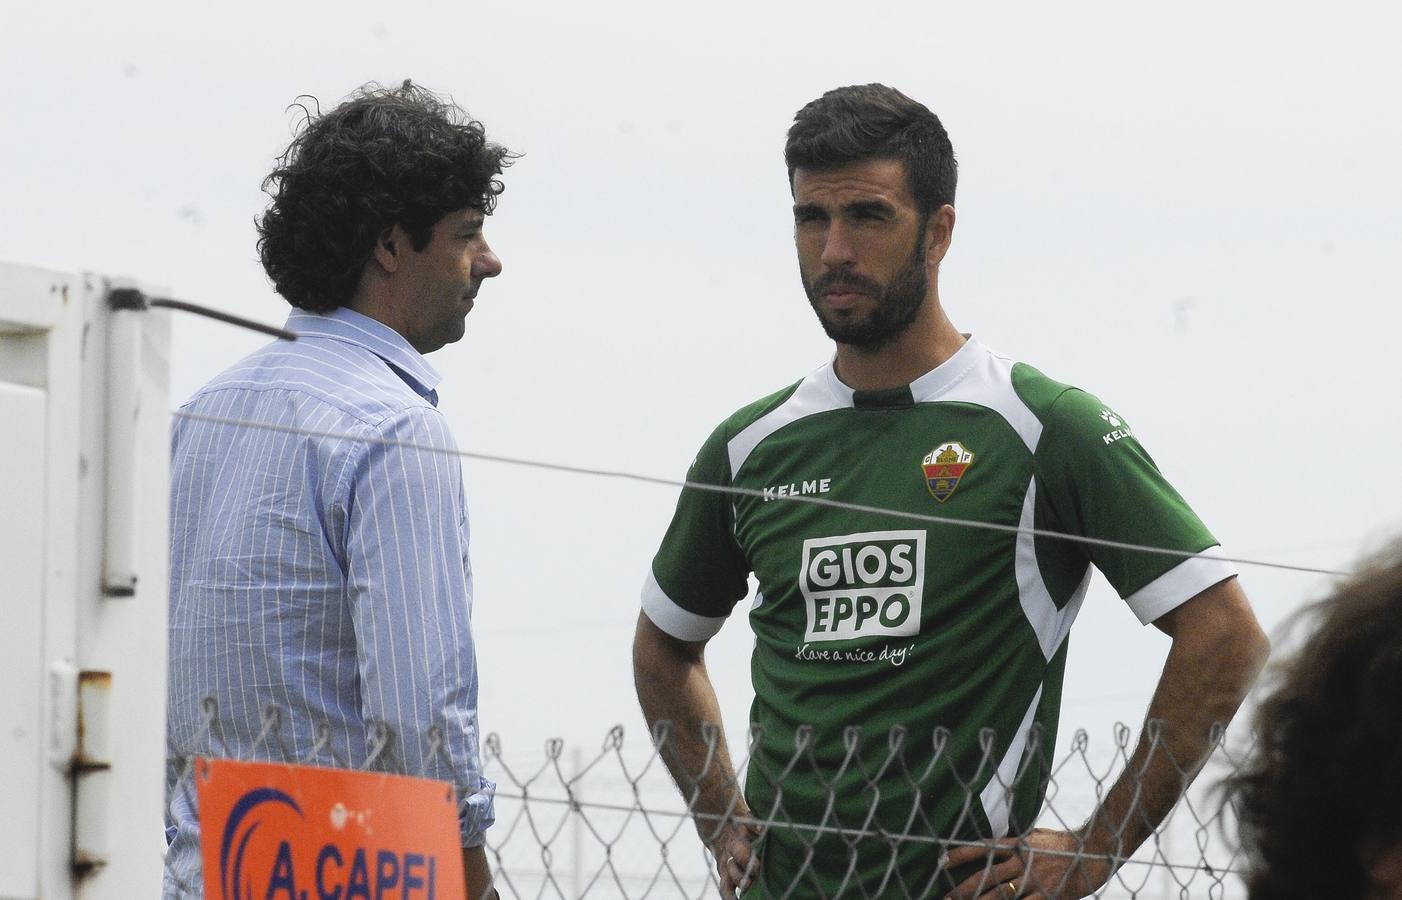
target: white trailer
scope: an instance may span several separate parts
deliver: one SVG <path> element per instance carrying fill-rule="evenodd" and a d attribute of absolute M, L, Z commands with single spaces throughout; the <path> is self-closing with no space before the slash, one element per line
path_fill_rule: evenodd
<path fill-rule="evenodd" d="M 169 314 L 162 310 L 112 310 L 107 303 L 112 289 L 139 285 L 0 262 L 0 600 L 0 881 L 0 899 L 29 900 L 159 897 L 161 876 L 166 646 Z"/>

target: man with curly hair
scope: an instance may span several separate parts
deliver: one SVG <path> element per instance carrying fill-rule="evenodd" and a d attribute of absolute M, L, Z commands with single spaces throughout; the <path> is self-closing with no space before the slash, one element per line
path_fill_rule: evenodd
<path fill-rule="evenodd" d="M 1227 781 L 1228 795 L 1235 805 L 1247 861 L 1250 900 L 1395 900 L 1402 897 L 1402 544 L 1396 544 L 1323 601 L 1302 611 L 1296 620 L 1316 619 L 1320 624 L 1294 655 L 1276 666 L 1270 691 L 1255 714 L 1253 751 L 1239 773 Z"/>
<path fill-rule="evenodd" d="M 172 759 L 203 755 L 369 768 L 453 781 L 460 791 L 460 828 L 469 898 L 494 897 L 483 832 L 494 820 L 492 783 L 481 775 L 467 511 L 454 441 L 437 405 L 439 376 L 423 356 L 460 339 L 481 283 L 502 271 L 482 229 L 503 187 L 498 177 L 512 156 L 453 103 L 407 81 L 397 88 L 366 86 L 327 114 L 310 114 L 264 185 L 273 200 L 259 224 L 261 261 L 276 290 L 295 308 L 286 325 L 299 339 L 265 346 L 215 378 L 183 406 L 172 431 L 169 742 Z M 194 789 L 188 775 L 175 766 L 169 777 L 165 898 L 200 896 L 200 836 Z"/>

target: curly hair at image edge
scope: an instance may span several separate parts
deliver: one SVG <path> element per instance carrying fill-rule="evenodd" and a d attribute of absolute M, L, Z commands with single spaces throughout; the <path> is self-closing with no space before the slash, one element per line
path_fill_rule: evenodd
<path fill-rule="evenodd" d="M 1371 880 L 1368 871 L 1370 858 L 1402 840 L 1402 543 L 1376 559 L 1324 601 L 1307 608 L 1293 622 L 1316 619 L 1320 625 L 1296 654 L 1279 666 L 1271 690 L 1256 714 L 1254 727 L 1255 747 L 1241 770 L 1222 785 L 1237 812 L 1242 843 L 1249 864 L 1248 879 L 1251 900 L 1272 900 L 1365 897 Z"/>
<path fill-rule="evenodd" d="M 325 115 L 307 112 L 301 128 L 262 185 L 273 201 L 258 222 L 258 251 L 264 268 L 276 290 L 294 306 L 319 313 L 332 310 L 350 301 L 378 237 L 397 223 L 407 231 L 416 252 L 426 248 L 434 225 L 445 213 L 471 206 L 490 214 L 503 187 L 498 176 L 514 157 L 505 147 L 487 141 L 483 127 L 451 102 L 407 80 L 395 89 L 368 84 Z"/>

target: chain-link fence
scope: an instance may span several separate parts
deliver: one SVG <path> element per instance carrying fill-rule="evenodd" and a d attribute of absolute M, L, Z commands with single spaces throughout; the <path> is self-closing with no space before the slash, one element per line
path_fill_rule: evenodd
<path fill-rule="evenodd" d="M 714 863 L 697 832 L 726 820 L 691 806 L 698 782 L 683 775 L 679 786 L 665 764 L 674 734 L 667 723 L 650 732 L 613 726 L 598 745 L 581 747 L 550 739 L 542 748 L 513 747 L 502 735 L 490 734 L 481 744 L 482 774 L 496 782 L 496 823 L 486 831 L 486 847 L 502 897 L 619 900 L 715 897 L 718 887 Z M 780 798 L 744 818 L 767 835 L 784 831 L 803 852 L 782 865 L 770 864 L 762 872 L 764 896 L 793 898 L 942 897 L 954 881 L 941 865 L 949 850 L 979 844 L 977 771 L 953 774 L 963 778 L 962 815 L 943 830 L 918 811 L 939 777 L 950 732 L 940 728 L 923 743 L 898 730 L 867 741 L 858 727 L 844 732 L 845 760 L 826 780 L 804 766 L 815 761 L 813 734 L 800 734 L 772 795 Z M 1195 784 L 1136 852 L 1106 858 L 1117 870 L 1095 897 L 1144 900 L 1244 897 L 1231 818 L 1214 786 L 1235 768 L 1235 758 L 1219 729 L 1216 750 Z M 312 744 L 298 750 L 284 733 L 285 713 L 274 704 L 265 708 L 260 731 L 249 740 L 227 741 L 215 701 L 204 701 L 205 722 L 191 753 L 168 759 L 172 802 L 193 804 L 197 760 L 202 757 L 282 762 L 451 779 L 441 733 L 428 733 L 428 771 L 404 771 L 394 735 L 383 725 L 374 726 L 364 759 L 337 758 L 330 725 L 317 726 Z M 1049 748 L 1050 766 L 1036 826 L 1069 831 L 1081 825 L 1130 763 L 1139 735 L 1122 724 L 1102 740 L 1079 730 L 1060 748 Z M 796 817 L 786 804 L 783 780 L 816 777 L 829 793 L 823 817 Z M 877 808 L 894 797 L 915 799 L 904 829 L 887 828 L 890 817 Z M 198 871 L 180 871 L 167 860 L 166 884 L 198 897 Z M 902 868 L 913 859 L 926 859 L 935 877 L 908 878 Z M 723 738 L 717 729 L 703 729 L 708 761 L 715 758 Z M 735 788 L 758 763 L 748 751 L 739 761 Z M 997 737 L 985 728 L 979 740 L 990 758 Z M 1035 852 L 1091 858 L 1084 848 Z M 981 870 L 977 865 L 954 875 L 962 879 Z M 759 734 L 744 735 L 751 750 Z M 1151 745 L 1156 722 L 1146 726 Z M 834 881 L 826 873 L 847 872 Z"/>

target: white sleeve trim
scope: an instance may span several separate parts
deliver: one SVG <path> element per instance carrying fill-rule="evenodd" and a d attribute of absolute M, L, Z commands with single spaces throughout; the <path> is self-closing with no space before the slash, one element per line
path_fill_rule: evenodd
<path fill-rule="evenodd" d="M 1238 573 L 1235 566 L 1224 559 L 1221 546 L 1212 546 L 1196 556 L 1191 556 L 1124 600 L 1142 624 L 1148 624 L 1205 590 Z"/>
<path fill-rule="evenodd" d="M 704 641 L 712 637 L 720 631 L 727 617 L 706 617 L 687 611 L 672 600 L 659 585 L 650 567 L 642 589 L 642 608 L 650 620 L 660 629 L 675 638 L 685 641 Z"/>

